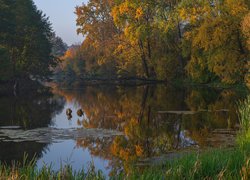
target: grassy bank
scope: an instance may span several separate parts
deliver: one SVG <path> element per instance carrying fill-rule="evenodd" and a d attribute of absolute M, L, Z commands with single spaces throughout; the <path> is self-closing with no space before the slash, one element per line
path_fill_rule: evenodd
<path fill-rule="evenodd" d="M 173 161 L 167 162 L 164 166 L 158 167 L 152 167 L 142 172 L 138 169 L 133 170 L 130 175 L 128 179 L 228 179 L 250 179 L 250 95 L 245 101 L 238 104 L 239 108 L 239 114 L 240 118 L 241 130 L 237 137 L 237 144 L 235 148 L 229 149 L 220 149 L 208 150 L 200 154 L 194 153 Z"/>
<path fill-rule="evenodd" d="M 247 100 L 238 104 L 239 108 L 239 113 L 241 126 L 241 130 L 238 135 L 236 147 L 229 149 L 213 149 L 198 153 L 192 153 L 171 161 L 166 162 L 164 165 L 151 167 L 142 170 L 141 168 L 134 168 L 129 172 L 121 174 L 117 177 L 113 177 L 113 179 L 227 179 L 243 179 L 245 180 L 250 179 L 250 95 Z M 44 167 L 39 171 L 35 166 L 35 160 L 29 162 L 24 159 L 23 164 L 13 164 L 12 166 L 0 165 L 0 179 L 105 179 L 103 172 L 95 170 L 94 166 L 90 166 L 87 171 L 74 172 L 70 166 L 63 167 L 60 171 L 55 172 L 49 167 Z"/>
<path fill-rule="evenodd" d="M 210 150 L 201 154 L 196 154 L 194 153 L 173 161 L 172 162 L 168 162 L 163 166 L 156 167 L 152 167 L 142 172 L 138 169 L 133 171 L 129 176 L 129 179 L 221 179 L 241 179 L 242 177 L 246 177 L 250 178 L 250 148 L 246 149 L 236 148 L 235 149 L 225 150 L 222 149 Z"/>

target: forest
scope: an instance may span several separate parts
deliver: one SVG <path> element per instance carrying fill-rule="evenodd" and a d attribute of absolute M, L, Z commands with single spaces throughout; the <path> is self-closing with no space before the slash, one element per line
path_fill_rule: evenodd
<path fill-rule="evenodd" d="M 241 84 L 250 82 L 249 74 L 250 26 L 249 0 L 231 0 L 198 1 L 188 0 L 170 0 L 166 1 L 150 0 L 137 1 L 127 0 L 91 0 L 75 9 L 77 27 L 77 33 L 84 35 L 84 41 L 80 44 L 73 45 L 69 48 L 60 38 L 56 36 L 47 17 L 37 9 L 32 0 L 23 0 L 17 1 L 1 0 L 0 11 L 1 26 L 0 33 L 0 58 L 1 62 L 0 73 L 0 80 L 15 82 L 20 78 L 47 79 L 53 77 L 61 81 L 71 81 L 89 79 L 96 79 L 139 78 L 143 79 L 171 81 L 178 79 L 187 80 L 198 83 L 209 83 L 216 82 L 226 84 Z"/>
<path fill-rule="evenodd" d="M 141 1 L 133 0 L 92 0 L 81 6 L 76 7 L 77 22 L 78 28 L 77 32 L 85 37 L 83 42 L 68 49 L 64 56 L 60 58 L 62 62 L 56 72 L 56 77 L 62 80 L 79 80 L 101 78 L 101 79 L 126 78 L 138 78 L 156 80 L 173 81 L 177 79 L 188 80 L 192 82 L 205 84 L 215 82 L 225 84 L 243 84 L 249 82 L 249 61 L 250 39 L 250 15 L 249 11 L 250 3 L 248 0 L 211 0 L 213 1 L 175 0 L 162 1 L 154 0 L 145 0 Z"/>

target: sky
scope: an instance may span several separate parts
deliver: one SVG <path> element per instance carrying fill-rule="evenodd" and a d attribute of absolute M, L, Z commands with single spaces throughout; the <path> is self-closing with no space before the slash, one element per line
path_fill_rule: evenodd
<path fill-rule="evenodd" d="M 57 36 L 61 37 L 65 43 L 66 42 L 69 45 L 82 42 L 83 38 L 82 35 L 77 35 L 76 30 L 77 29 L 76 24 L 76 15 L 74 14 L 75 8 L 77 5 L 81 5 L 84 1 L 85 4 L 88 0 L 34 0 L 34 2 L 39 10 L 42 10 L 49 18 L 49 20 L 52 24 L 53 30 L 56 32 Z"/>

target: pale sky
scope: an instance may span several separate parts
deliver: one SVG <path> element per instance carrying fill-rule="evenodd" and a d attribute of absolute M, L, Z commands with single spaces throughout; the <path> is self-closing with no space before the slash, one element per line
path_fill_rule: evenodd
<path fill-rule="evenodd" d="M 81 5 L 83 2 L 87 3 L 87 0 L 34 0 L 35 3 L 38 9 L 41 10 L 48 16 L 54 30 L 58 36 L 59 36 L 69 45 L 76 43 L 82 42 L 83 39 L 82 35 L 77 36 L 76 29 L 77 29 L 76 24 L 76 15 L 74 14 L 75 8 L 77 5 Z"/>

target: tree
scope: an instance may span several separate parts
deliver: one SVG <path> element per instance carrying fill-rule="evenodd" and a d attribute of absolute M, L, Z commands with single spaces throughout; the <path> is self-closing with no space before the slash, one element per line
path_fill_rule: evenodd
<path fill-rule="evenodd" d="M 2 64 L 5 66 L 1 66 L 3 71 L 8 72 L 9 76 L 5 75 L 1 78 L 8 81 L 13 80 L 15 84 L 21 79 L 27 79 L 31 77 L 37 79 L 44 79 L 49 77 L 52 73 L 52 69 L 57 63 L 56 59 L 52 56 L 51 51 L 52 46 L 50 42 L 50 39 L 52 35 L 52 31 L 51 26 L 48 20 L 42 12 L 37 9 L 32 0 L 27 0 L 11 1 L 1 0 L 1 4 L 0 7 L 1 11 L 0 16 L 1 27 L 0 32 L 0 47 Z"/>
<path fill-rule="evenodd" d="M 52 33 L 52 36 L 50 40 L 52 44 L 52 55 L 56 57 L 60 57 L 64 55 L 68 48 L 68 45 L 64 42 L 63 41 L 60 37 L 56 36 L 56 34 L 54 33 Z"/>
<path fill-rule="evenodd" d="M 113 4 L 113 0 L 90 0 L 87 4 L 83 4 L 83 5 L 76 8 L 77 20 L 77 24 L 79 27 L 77 31 L 80 35 L 80 33 L 86 37 L 82 45 L 85 56 L 86 66 L 87 70 L 90 74 L 94 74 L 98 75 L 101 74 L 106 73 L 107 77 L 110 73 L 111 74 L 115 75 L 116 71 L 116 58 L 113 53 L 117 43 L 116 39 L 116 35 L 119 31 L 114 24 L 113 19 L 110 13 Z"/>
<path fill-rule="evenodd" d="M 249 52 L 250 51 L 250 13 L 248 13 L 244 18 L 242 22 L 242 31 L 246 39 L 246 45 L 248 49 L 248 52 Z M 248 55 L 247 59 L 248 57 L 247 67 L 248 68 L 247 72 L 245 76 L 245 80 L 248 87 L 250 87 L 250 64 L 249 60 L 250 56 L 249 53 L 248 54 Z"/>
<path fill-rule="evenodd" d="M 243 37 L 241 33 L 241 22 L 244 15 L 248 12 L 248 8 L 244 1 L 242 0 L 236 2 L 231 0 L 219 1 L 209 2 L 211 1 L 187 1 L 183 1 L 181 10 L 180 8 L 180 13 L 183 20 L 189 22 L 189 29 L 185 34 L 185 38 L 189 40 L 191 44 L 190 53 L 191 58 L 187 66 L 187 71 L 191 78 L 199 82 L 205 83 L 214 81 L 216 79 L 224 83 L 230 84 L 243 81 L 246 70 L 246 55 L 247 57 L 246 49 Z"/>
<path fill-rule="evenodd" d="M 0 73 L 0 80 L 7 80 L 13 77 L 13 73 L 10 68 L 12 68 L 10 54 L 11 56 L 11 49 L 14 39 L 13 41 L 13 37 L 15 26 L 15 18 L 13 13 L 14 1 L 2 0 L 0 2 L 0 21 L 1 25 L 0 30 L 0 60 L 1 64 Z"/>
<path fill-rule="evenodd" d="M 85 64 L 85 60 L 82 52 L 82 48 L 81 45 L 74 45 L 70 47 L 60 59 L 61 59 L 61 63 L 57 70 L 56 74 L 56 78 L 60 80 L 62 80 L 62 78 L 67 81 L 71 81 L 70 82 L 76 79 L 80 79 L 84 77 L 86 75 Z"/>
<path fill-rule="evenodd" d="M 16 38 L 15 36 L 17 50 L 16 55 L 13 61 L 14 69 L 16 76 L 27 77 L 32 76 L 36 78 L 44 79 L 52 74 L 51 67 L 54 67 L 56 65 L 56 61 L 51 53 L 52 45 L 50 41 L 52 35 L 52 31 L 51 26 L 48 20 L 42 12 L 37 9 L 32 0 L 21 0 L 16 2 L 16 8 L 15 12 L 17 25 L 16 30 Z"/>
<path fill-rule="evenodd" d="M 85 58 L 86 71 L 101 75 L 110 72 L 116 77 L 139 77 L 165 80 L 169 80 L 177 78 L 188 78 L 200 83 L 207 83 L 217 81 L 229 84 L 238 83 L 242 83 L 247 72 L 246 66 L 248 57 L 247 43 L 248 35 L 248 27 L 247 14 L 249 11 L 249 2 L 246 0 L 241 0 L 236 2 L 232 0 L 214 1 L 172 0 L 167 1 L 151 0 L 134 1 L 128 0 L 121 0 L 117 1 L 109 0 L 91 0 L 88 4 L 77 7 L 76 12 L 77 16 L 78 32 L 84 35 L 85 39 L 82 45 Z M 242 21 L 245 16 L 246 20 Z"/>

